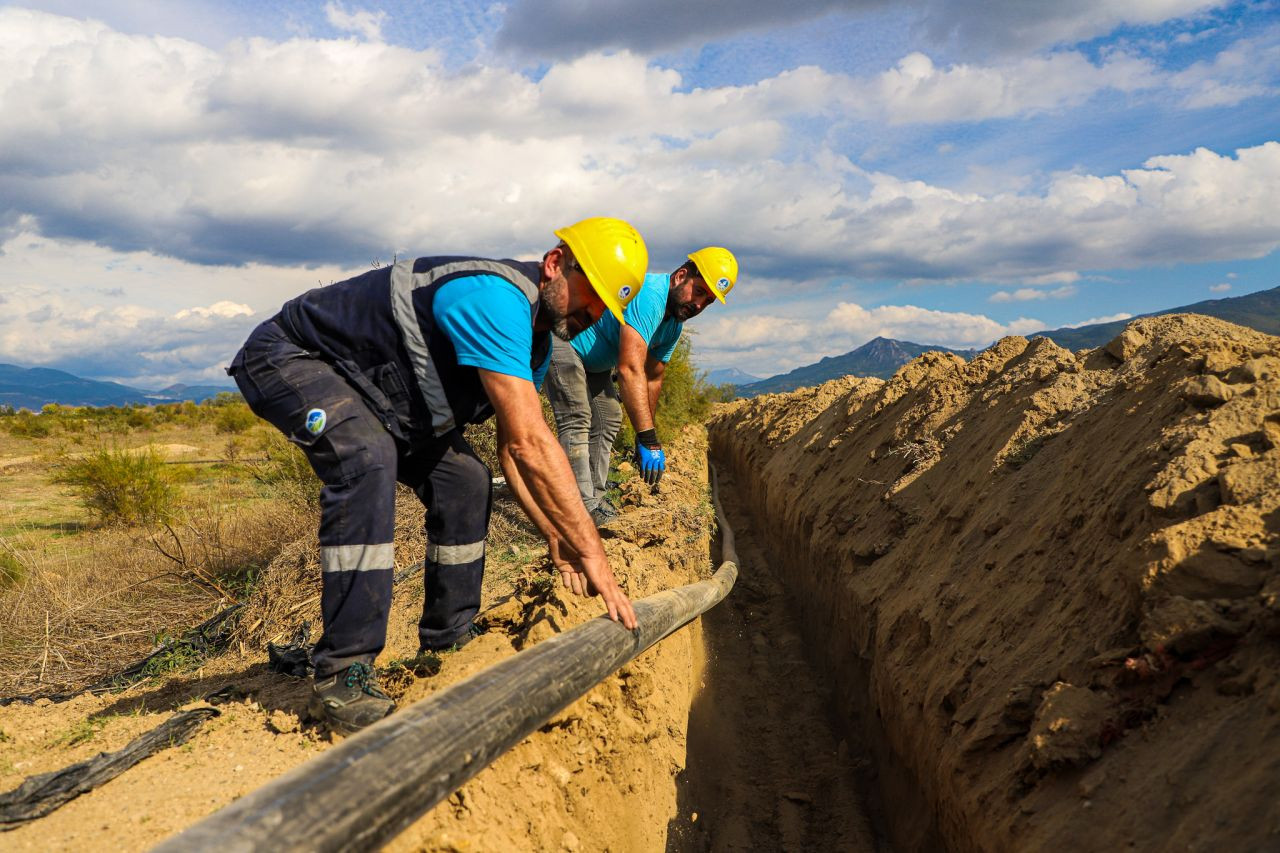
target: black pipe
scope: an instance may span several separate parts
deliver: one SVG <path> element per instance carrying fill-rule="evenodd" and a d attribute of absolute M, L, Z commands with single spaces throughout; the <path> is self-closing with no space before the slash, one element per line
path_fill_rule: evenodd
<path fill-rule="evenodd" d="M 632 633 L 603 616 L 542 642 L 390 716 L 163 842 L 156 851 L 272 851 L 291 850 L 352 851 L 376 849 L 618 668 L 718 603 L 731 589 L 738 575 L 731 531 L 725 521 L 713 486 L 713 497 L 721 530 L 724 561 L 711 579 L 657 594 L 634 603 L 639 627 Z"/>

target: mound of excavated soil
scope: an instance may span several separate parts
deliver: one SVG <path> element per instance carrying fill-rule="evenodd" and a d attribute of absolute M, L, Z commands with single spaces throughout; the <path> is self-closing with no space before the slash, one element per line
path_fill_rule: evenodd
<path fill-rule="evenodd" d="M 168 718 L 172 711 L 206 705 L 202 697 L 229 687 L 232 699 L 184 745 L 161 752 L 43 818 L 0 836 L 6 850 L 143 850 L 308 759 L 330 744 L 322 729 L 307 718 L 308 682 L 268 672 L 259 642 L 314 611 L 319 582 L 314 542 L 301 542 L 272 566 L 284 579 L 262 584 L 284 602 L 273 609 L 255 600 L 245 645 L 192 673 L 142 684 L 121 693 L 0 708 L 0 791 L 10 790 L 24 779 L 117 748 Z M 666 849 L 670 820 L 678 813 L 676 776 L 684 769 L 689 710 L 696 687 L 700 626 L 696 621 L 637 658 L 505 755 L 391 843 L 391 850 L 577 850 L 649 851 Z M 620 522 L 604 544 L 612 565 L 627 593 L 636 599 L 709 576 L 712 512 L 706 492 L 705 434 L 693 427 L 671 444 L 671 465 L 656 494 L 637 480 L 624 484 Z M 426 696 L 528 646 L 602 613 L 599 599 L 583 600 L 561 593 L 545 563 L 531 568 L 515 588 L 487 584 L 485 617 L 492 629 L 459 651 L 442 655 L 440 671 L 416 676 L 402 669 L 385 677 L 389 690 L 404 703 Z M 387 648 L 378 664 L 414 655 L 422 592 L 420 575 L 397 587 Z M 397 554 L 404 561 L 421 554 L 420 511 L 410 506 L 398 531 Z"/>
<path fill-rule="evenodd" d="M 843 379 L 812 389 L 727 404 L 710 425 L 713 455 L 731 466 L 778 571 L 799 602 L 810 642 L 824 654 L 847 717 L 876 751 L 890 831 L 902 850 L 941 842 L 953 849 L 1280 849 L 1280 339 L 1198 315 L 1176 315 L 1136 321 L 1105 348 L 1073 354 L 1044 339 L 1006 338 L 967 364 L 958 357 L 931 352 L 905 366 L 890 381 Z"/>

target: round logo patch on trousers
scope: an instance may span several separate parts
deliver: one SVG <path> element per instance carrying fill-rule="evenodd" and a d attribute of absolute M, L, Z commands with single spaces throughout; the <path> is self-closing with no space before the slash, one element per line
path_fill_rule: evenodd
<path fill-rule="evenodd" d="M 305 423 L 307 431 L 314 435 L 319 435 L 323 430 L 326 424 L 326 414 L 324 410 L 319 408 L 313 408 L 307 412 Z"/>

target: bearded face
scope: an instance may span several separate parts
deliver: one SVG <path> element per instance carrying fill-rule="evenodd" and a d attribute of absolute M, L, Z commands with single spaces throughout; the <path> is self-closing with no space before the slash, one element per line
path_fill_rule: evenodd
<path fill-rule="evenodd" d="M 599 317 L 600 311 L 592 312 L 592 305 L 589 303 L 571 310 L 574 300 L 569 280 L 562 276 L 547 283 L 542 289 L 540 296 L 540 310 L 551 318 L 551 332 L 557 337 L 567 342 L 593 324 Z M 581 276 L 588 294 L 594 298 L 594 291 L 582 272 L 578 270 L 575 275 Z M 596 297 L 591 302 L 601 303 L 597 306 L 603 309 L 603 303 Z"/>

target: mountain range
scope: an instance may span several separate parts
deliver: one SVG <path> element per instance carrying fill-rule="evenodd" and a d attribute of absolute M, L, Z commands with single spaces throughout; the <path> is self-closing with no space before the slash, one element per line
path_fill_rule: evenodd
<path fill-rule="evenodd" d="M 746 397 L 792 390 L 797 388 L 816 385 L 834 378 L 851 374 L 888 379 L 901 366 L 926 351 L 953 352 L 967 359 L 976 354 L 976 350 L 960 350 L 877 337 L 860 347 L 842 355 L 823 358 L 819 362 L 759 381 L 736 385 L 737 395 Z M 1141 315 L 1154 316 L 1177 313 L 1195 313 L 1211 316 L 1273 335 L 1280 335 L 1280 287 L 1236 297 L 1210 300 Z M 1073 350 L 1097 348 L 1111 341 L 1135 317 L 1124 320 L 1078 327 L 1067 327 L 1033 333 L 1026 337 L 1047 337 L 1062 347 Z"/>
<path fill-rule="evenodd" d="M 7 405 L 15 409 L 26 408 L 37 412 L 45 405 L 51 403 L 70 406 L 121 406 L 134 404 L 149 405 L 187 401 L 200 402 L 222 392 L 237 391 L 233 386 L 175 384 L 156 391 L 144 390 L 112 382 L 85 379 L 63 371 L 49 368 L 26 368 L 10 364 L 0 364 L 0 405 Z"/>

